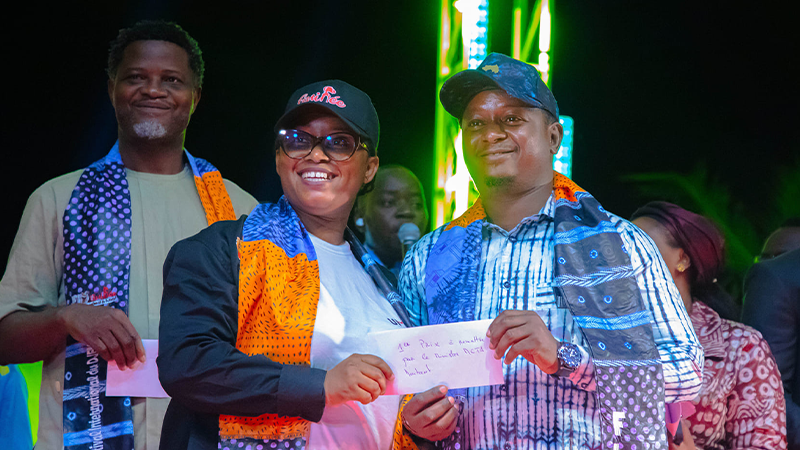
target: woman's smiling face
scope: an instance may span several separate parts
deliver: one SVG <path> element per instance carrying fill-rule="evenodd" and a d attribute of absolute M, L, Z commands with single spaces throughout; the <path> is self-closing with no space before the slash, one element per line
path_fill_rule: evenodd
<path fill-rule="evenodd" d="M 286 199 L 297 212 L 320 217 L 331 218 L 343 216 L 345 219 L 349 214 L 358 193 L 362 185 L 372 180 L 378 168 L 378 157 L 369 155 L 362 147 L 355 151 L 351 158 L 345 161 L 333 161 L 326 155 L 319 144 L 308 155 L 301 159 L 290 159 L 282 149 L 278 149 L 276 155 L 276 167 Z M 321 138 L 334 133 L 349 133 L 358 136 L 346 123 L 332 113 L 322 114 L 316 112 L 312 115 L 303 116 L 306 120 L 291 127 Z"/>

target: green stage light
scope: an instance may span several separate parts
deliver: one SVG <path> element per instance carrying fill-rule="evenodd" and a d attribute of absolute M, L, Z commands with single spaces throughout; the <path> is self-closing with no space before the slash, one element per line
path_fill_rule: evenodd
<path fill-rule="evenodd" d="M 558 152 L 555 156 L 553 162 L 553 169 L 558 172 L 568 177 L 571 177 L 573 146 L 574 121 L 571 117 L 562 115 L 558 118 L 564 130 L 564 135 Z"/>

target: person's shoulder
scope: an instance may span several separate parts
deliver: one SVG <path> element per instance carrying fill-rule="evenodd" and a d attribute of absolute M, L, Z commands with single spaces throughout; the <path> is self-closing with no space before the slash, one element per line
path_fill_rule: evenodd
<path fill-rule="evenodd" d="M 228 253 L 232 247 L 235 248 L 237 239 L 241 237 L 242 227 L 248 215 L 243 215 L 236 220 L 224 220 L 218 221 L 203 229 L 194 235 L 177 242 L 173 248 L 181 249 L 184 248 L 204 248 L 213 253 L 219 255 L 223 255 Z"/>
<path fill-rule="evenodd" d="M 426 234 L 419 239 L 415 245 L 416 248 L 421 248 L 428 249 L 437 242 L 443 231 L 444 231 L 448 224 L 445 224 L 441 226 Z"/>
<path fill-rule="evenodd" d="M 630 221 L 619 216 L 613 213 L 605 211 L 610 221 L 616 228 L 620 232 L 627 232 L 633 234 L 637 234 L 641 233 L 644 234 L 644 232 Z"/>
<path fill-rule="evenodd" d="M 231 193 L 231 192 L 251 197 L 253 196 L 247 192 L 236 183 L 226 178 L 223 178 L 224 183 L 227 190 Z"/>
<path fill-rule="evenodd" d="M 745 276 L 745 286 L 746 288 L 752 284 L 757 284 L 763 288 L 768 287 L 771 292 L 785 289 L 800 290 L 800 277 L 796 276 L 800 269 L 800 248 L 774 258 L 754 264 L 749 268 Z"/>
<path fill-rule="evenodd" d="M 755 264 L 753 268 L 761 267 L 767 270 L 778 271 L 782 271 L 791 269 L 795 272 L 800 269 L 800 249 L 795 249 L 795 250 L 788 252 L 771 259 Z"/>
<path fill-rule="evenodd" d="M 38 196 L 48 196 L 57 195 L 63 193 L 67 193 L 71 194 L 78 182 L 84 170 L 85 169 L 80 169 L 56 177 L 49 180 L 40 185 L 31 195 L 31 197 Z"/>
<path fill-rule="evenodd" d="M 630 221 L 619 216 L 613 213 L 607 212 L 610 221 L 623 239 L 624 245 L 633 247 L 628 249 L 629 253 L 636 249 L 641 255 L 648 255 L 651 259 L 660 255 L 656 246 L 651 237 L 641 229 Z"/>
<path fill-rule="evenodd" d="M 246 214 L 250 213 L 259 203 L 256 198 L 237 184 L 229 179 L 223 178 L 226 190 L 231 200 L 237 215 Z"/>
<path fill-rule="evenodd" d="M 446 226 L 446 224 L 432 231 L 427 233 L 420 238 L 412 247 L 404 260 L 403 266 L 405 266 L 408 261 L 413 261 L 413 265 L 419 267 L 423 267 L 426 265 L 429 254 Z"/>
<path fill-rule="evenodd" d="M 29 196 L 27 201 L 26 210 L 35 211 L 46 216 L 53 214 L 59 216 L 66 208 L 68 203 L 84 169 L 80 169 L 51 179 L 38 186 Z"/>
<path fill-rule="evenodd" d="M 727 331 L 730 335 L 738 338 L 743 337 L 750 339 L 756 339 L 754 340 L 762 339 L 761 333 L 752 327 L 736 321 L 720 318 L 722 330 Z"/>
<path fill-rule="evenodd" d="M 741 361 L 761 363 L 770 360 L 774 360 L 774 356 L 768 343 L 761 333 L 753 327 L 737 322 L 721 318 L 723 330 L 728 332 L 726 341 L 730 347 L 730 351 L 735 353 L 734 358 Z"/>
<path fill-rule="evenodd" d="M 728 344 L 734 351 L 741 352 L 749 351 L 754 346 L 760 346 L 766 342 L 759 331 L 752 327 L 736 321 L 720 318 L 720 329 Z"/>
<path fill-rule="evenodd" d="M 235 220 L 220 220 L 210 225 L 191 237 L 187 238 L 187 240 L 194 240 L 203 242 L 220 238 L 228 239 L 232 237 L 236 237 L 240 236 L 243 225 L 248 216 L 245 214 Z"/>

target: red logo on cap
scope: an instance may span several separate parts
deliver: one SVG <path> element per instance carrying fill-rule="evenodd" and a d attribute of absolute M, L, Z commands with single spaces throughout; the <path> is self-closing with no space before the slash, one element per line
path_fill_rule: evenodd
<path fill-rule="evenodd" d="M 331 86 L 325 86 L 322 92 L 318 92 L 312 95 L 304 94 L 297 100 L 297 105 L 309 102 L 326 102 L 344 109 L 347 105 L 337 96 L 332 96 L 332 94 L 336 94 L 336 90 Z"/>

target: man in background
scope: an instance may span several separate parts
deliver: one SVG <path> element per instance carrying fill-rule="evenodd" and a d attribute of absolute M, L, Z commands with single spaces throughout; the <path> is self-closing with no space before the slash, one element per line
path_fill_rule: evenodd
<path fill-rule="evenodd" d="M 253 197 L 226 179 L 208 162 L 191 156 L 183 147 L 186 129 L 200 99 L 205 64 L 196 41 L 178 25 L 159 21 L 144 21 L 121 31 L 110 47 L 108 63 L 108 91 L 118 124 L 118 140 L 106 157 L 86 168 L 49 180 L 29 196 L 0 287 L 0 364 L 44 361 L 37 450 L 57 450 L 62 448 L 157 449 L 168 399 L 105 396 L 106 363 L 115 364 L 123 371 L 156 356 L 145 354 L 142 339 L 157 339 L 162 288 L 162 266 L 167 253 L 176 241 L 195 234 L 217 220 L 233 219 L 257 206 Z"/>
<path fill-rule="evenodd" d="M 800 247 L 786 252 L 781 252 L 792 241 L 792 237 L 800 237 L 800 227 L 783 226 L 772 234 L 765 244 L 761 261 L 753 265 L 747 272 L 744 283 L 744 294 L 742 316 L 742 322 L 760 331 L 772 350 L 783 382 L 786 402 L 786 421 L 788 449 L 800 449 L 800 372 L 797 365 L 800 360 L 798 341 L 800 330 Z M 771 255 L 779 251 L 779 256 L 767 258 L 763 255 Z"/>
<path fill-rule="evenodd" d="M 759 256 L 759 261 L 763 261 L 769 259 L 779 256 L 784 253 L 800 248 L 800 217 L 793 217 L 784 221 L 766 240 Z"/>
<path fill-rule="evenodd" d="M 376 176 L 373 190 L 359 197 L 353 214 L 357 229 L 363 234 L 366 248 L 378 262 L 389 269 L 396 278 L 402 265 L 403 251 L 398 234 L 400 227 L 407 222 L 417 226 L 421 234 L 426 233 L 429 217 L 422 185 L 417 177 L 408 169 L 399 165 L 387 165 L 380 167 Z"/>

